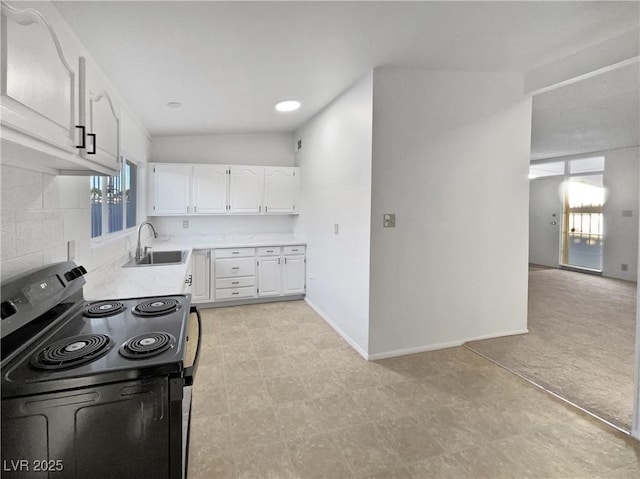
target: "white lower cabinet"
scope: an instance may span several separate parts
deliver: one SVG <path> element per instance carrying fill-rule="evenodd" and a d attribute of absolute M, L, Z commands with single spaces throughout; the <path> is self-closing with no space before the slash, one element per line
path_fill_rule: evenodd
<path fill-rule="evenodd" d="M 284 255 L 283 274 L 283 283 L 282 292 L 284 295 L 295 294 L 301 294 L 305 293 L 305 255 Z"/>
<path fill-rule="evenodd" d="M 256 297 L 256 265 L 255 248 L 238 248 L 236 249 L 218 249 L 214 250 L 215 261 L 214 264 L 214 274 L 215 280 L 214 297 L 214 301 L 252 298 Z"/>
<path fill-rule="evenodd" d="M 191 288 L 192 300 L 195 302 L 204 302 L 210 300 L 210 272 L 211 264 L 210 260 L 211 254 L 211 250 L 194 250 L 192 254 L 191 271 Z"/>
<path fill-rule="evenodd" d="M 273 296 L 281 296 L 303 294 L 305 293 L 305 246 L 299 245 L 295 246 L 273 247 L 258 248 L 258 296 L 262 297 Z"/>
<path fill-rule="evenodd" d="M 194 302 L 210 302 L 298 295 L 305 294 L 305 245 L 295 246 L 274 246 L 254 248 L 223 248 L 211 250 L 194 250 L 192 256 L 192 279 L 191 294 Z"/>

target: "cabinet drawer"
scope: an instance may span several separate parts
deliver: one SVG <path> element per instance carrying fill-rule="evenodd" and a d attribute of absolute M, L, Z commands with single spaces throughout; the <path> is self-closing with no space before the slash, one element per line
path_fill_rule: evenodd
<path fill-rule="evenodd" d="M 246 258 L 239 258 L 217 259 L 215 261 L 215 278 L 224 278 L 240 276 L 251 276 L 255 275 L 255 271 L 256 261 L 254 256 Z"/>
<path fill-rule="evenodd" d="M 221 289 L 215 289 L 215 299 L 217 300 L 236 299 L 254 297 L 256 296 L 256 289 L 254 285 L 250 287 L 233 288 Z"/>
<path fill-rule="evenodd" d="M 303 245 L 296 245 L 292 246 L 285 246 L 284 249 L 284 255 L 286 255 L 305 254 L 306 247 Z"/>
<path fill-rule="evenodd" d="M 281 249 L 279 246 L 274 246 L 272 247 L 262 247 L 258 248 L 258 255 L 261 256 L 275 256 L 280 255 Z"/>
<path fill-rule="evenodd" d="M 255 286 L 255 276 L 246 276 L 248 277 L 228 278 L 215 279 L 215 289 L 228 288 L 238 288 L 251 286 Z"/>
<path fill-rule="evenodd" d="M 255 256 L 255 248 L 237 248 L 233 249 L 229 248 L 230 249 L 215 249 L 215 258 L 225 258 L 244 257 Z"/>

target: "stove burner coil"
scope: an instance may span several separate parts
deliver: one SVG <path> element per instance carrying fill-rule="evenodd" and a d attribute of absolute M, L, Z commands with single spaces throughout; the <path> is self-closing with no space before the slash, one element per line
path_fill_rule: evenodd
<path fill-rule="evenodd" d="M 110 350 L 113 345 L 113 341 L 107 335 L 99 334 L 87 334 L 68 338 L 52 343 L 31 358 L 31 364 L 38 369 L 49 370 L 57 370 L 75 367 L 96 360 Z"/>
<path fill-rule="evenodd" d="M 159 316 L 171 313 L 178 310 L 179 304 L 177 300 L 170 298 L 157 298 L 141 302 L 133 308 L 133 314 L 140 316 Z"/>
<path fill-rule="evenodd" d="M 158 355 L 173 347 L 176 341 L 174 337 L 170 334 L 162 332 L 152 332 L 139 335 L 134 337 L 129 340 L 119 349 L 119 353 L 123 356 L 130 359 L 144 359 Z"/>
<path fill-rule="evenodd" d="M 114 315 L 119 313 L 125 310 L 126 306 L 122 303 L 117 301 L 101 301 L 89 305 L 83 312 L 83 316 L 87 317 L 98 318 L 106 317 Z"/>

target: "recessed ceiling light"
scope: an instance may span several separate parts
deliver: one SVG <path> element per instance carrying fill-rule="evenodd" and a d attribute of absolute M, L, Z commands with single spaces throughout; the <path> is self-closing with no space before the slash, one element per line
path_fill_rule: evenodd
<path fill-rule="evenodd" d="M 183 105 L 179 102 L 168 102 L 167 105 L 170 108 L 179 108 Z"/>
<path fill-rule="evenodd" d="M 289 112 L 294 111 L 300 108 L 301 104 L 299 101 L 295 100 L 285 100 L 279 102 L 275 105 L 275 109 L 278 111 L 283 112 Z"/>

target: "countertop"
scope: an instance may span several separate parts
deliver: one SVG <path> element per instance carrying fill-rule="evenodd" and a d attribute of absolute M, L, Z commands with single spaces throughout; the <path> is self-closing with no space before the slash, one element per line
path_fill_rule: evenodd
<path fill-rule="evenodd" d="M 84 290 L 85 299 L 92 301 L 99 300 L 182 294 L 185 287 L 185 283 L 192 251 L 202 249 L 295 245 L 306 244 L 306 242 L 289 234 L 245 234 L 241 235 L 192 235 L 160 236 L 156 239 L 148 239 L 142 243 L 146 246 L 150 246 L 153 251 L 182 250 L 188 250 L 184 263 L 177 265 L 165 265 L 121 268 L 127 262 L 126 258 L 106 268 L 101 268 L 99 275 L 89 275 Z"/>

